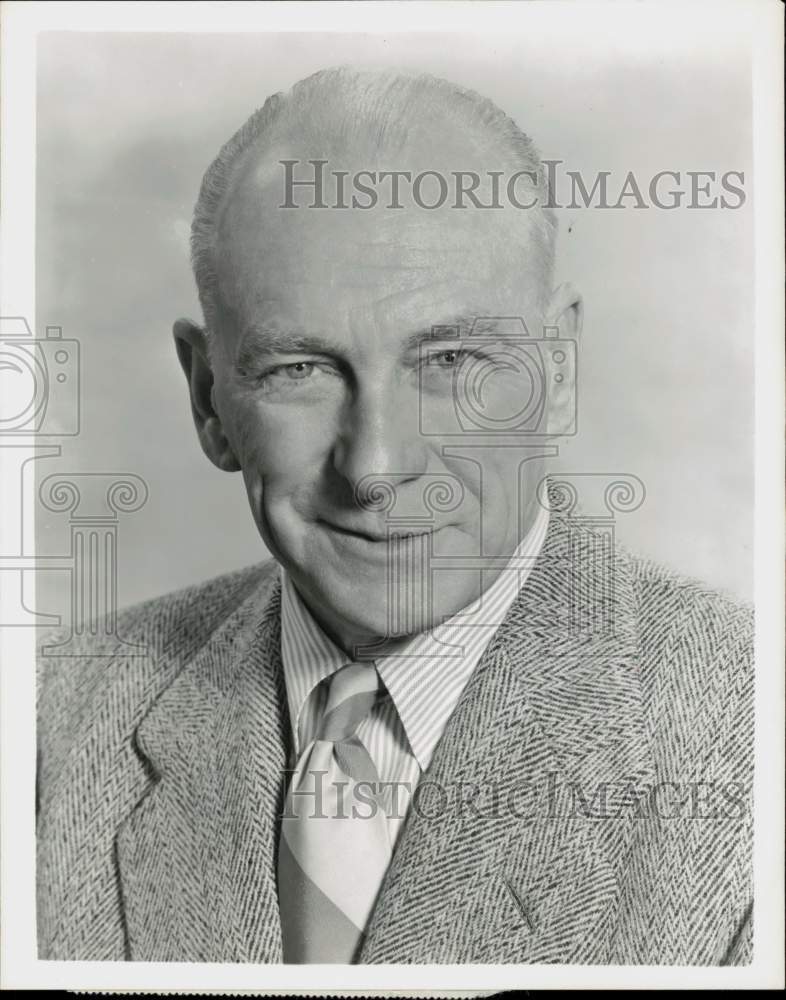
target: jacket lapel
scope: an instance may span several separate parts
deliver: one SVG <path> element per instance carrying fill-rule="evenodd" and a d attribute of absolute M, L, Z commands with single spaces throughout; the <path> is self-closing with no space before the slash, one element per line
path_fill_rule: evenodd
<path fill-rule="evenodd" d="M 570 519 L 553 514 L 544 547 L 522 591 L 463 693 L 421 785 L 384 884 L 360 958 L 361 962 L 604 962 L 612 954 L 617 902 L 638 812 L 633 789 L 643 790 L 654 774 L 643 713 L 633 583 L 625 560 L 615 561 L 611 575 L 597 556 L 598 535 L 573 529 Z M 582 609 L 594 607 L 600 593 L 607 627 L 595 628 Z"/>
<path fill-rule="evenodd" d="M 281 939 L 275 880 L 276 817 L 281 808 L 289 726 L 280 657 L 280 591 L 277 574 L 240 605 L 158 699 L 136 732 L 137 748 L 148 769 L 150 789 L 118 832 L 117 849 L 129 956 L 136 960 L 267 962 L 281 961 Z"/>

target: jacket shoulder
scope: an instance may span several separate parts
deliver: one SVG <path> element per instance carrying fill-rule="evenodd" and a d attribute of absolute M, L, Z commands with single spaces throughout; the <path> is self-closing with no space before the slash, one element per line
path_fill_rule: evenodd
<path fill-rule="evenodd" d="M 643 651 L 659 652 L 681 650 L 690 658 L 689 673 L 699 679 L 709 680 L 711 673 L 720 670 L 739 679 L 752 674 L 753 658 L 754 611 L 751 604 L 694 578 L 680 574 L 653 561 L 625 553 L 632 571 L 636 596 L 640 638 Z"/>
<path fill-rule="evenodd" d="M 200 637 L 210 632 L 256 588 L 275 577 L 277 565 L 272 559 L 264 562 L 227 573 L 136 604 L 122 610 L 117 617 L 117 634 L 130 641 L 143 642 L 149 646 L 151 653 L 161 652 L 173 645 L 188 645 L 190 636 Z"/>
<path fill-rule="evenodd" d="M 71 751 L 101 719 L 109 720 L 119 739 L 134 728 L 154 700 L 222 624 L 251 594 L 262 593 L 276 578 L 277 564 L 271 560 L 217 577 L 132 606 L 119 612 L 113 627 L 102 627 L 99 634 L 70 635 L 63 632 L 49 634 L 40 645 L 37 660 L 37 695 L 39 790 L 53 787 Z M 103 727 L 103 739 L 112 737 Z"/>
<path fill-rule="evenodd" d="M 638 609 L 638 629 L 645 707 L 663 766 L 684 775 L 703 768 L 704 774 L 726 780 L 751 780 L 753 760 L 754 614 L 752 605 L 691 577 L 683 576 L 648 559 L 629 557 L 633 571 Z"/>
<path fill-rule="evenodd" d="M 701 580 L 678 572 L 655 561 L 622 549 L 623 556 L 632 568 L 636 586 L 640 593 L 642 609 L 646 612 L 649 604 L 657 603 L 662 609 L 679 620 L 692 613 L 704 617 L 709 616 L 713 623 L 731 626 L 734 631 L 748 631 L 752 625 L 753 605 L 721 589 L 710 585 Z"/>

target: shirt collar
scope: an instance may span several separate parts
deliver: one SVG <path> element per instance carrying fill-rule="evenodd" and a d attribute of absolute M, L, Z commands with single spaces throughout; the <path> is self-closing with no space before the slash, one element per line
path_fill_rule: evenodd
<path fill-rule="evenodd" d="M 412 751 L 423 771 L 428 767 L 439 739 L 473 671 L 526 580 L 543 544 L 548 524 L 548 509 L 540 507 L 534 523 L 499 576 L 472 604 L 429 631 L 413 636 L 394 654 L 374 659 L 377 669 L 394 702 Z M 289 710 L 297 754 L 303 749 L 299 746 L 299 721 L 304 704 L 315 687 L 349 661 L 347 655 L 326 635 L 305 606 L 289 576 L 282 566 L 282 657 Z"/>
<path fill-rule="evenodd" d="M 294 586 L 288 573 L 281 566 L 282 593 L 281 616 L 281 647 L 289 714 L 293 731 L 296 753 L 300 754 L 299 724 L 301 711 L 312 690 L 323 680 L 349 662 L 347 655 L 327 636 L 311 615 Z"/>

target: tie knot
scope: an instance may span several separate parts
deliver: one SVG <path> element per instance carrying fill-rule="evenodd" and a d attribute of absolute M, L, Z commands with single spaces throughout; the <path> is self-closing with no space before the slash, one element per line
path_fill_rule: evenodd
<path fill-rule="evenodd" d="M 349 738 L 374 707 L 379 695 L 379 677 L 373 662 L 365 663 L 352 663 L 343 667 L 334 674 L 330 682 L 325 712 L 317 736 L 318 740 L 337 742 Z"/>

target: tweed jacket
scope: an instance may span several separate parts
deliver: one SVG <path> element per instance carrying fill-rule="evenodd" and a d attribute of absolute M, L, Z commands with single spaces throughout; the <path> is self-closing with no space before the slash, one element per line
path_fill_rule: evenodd
<path fill-rule="evenodd" d="M 743 964 L 752 956 L 752 829 L 753 711 L 752 618 L 750 608 L 620 549 L 598 560 L 598 536 L 555 513 L 538 560 L 459 699 L 421 784 L 428 786 L 406 822 L 373 912 L 359 959 L 361 963 L 436 963 Z M 138 606 L 118 616 L 116 644 L 105 650 L 85 642 L 65 654 L 38 658 L 38 956 L 47 959 L 185 961 L 277 963 L 283 961 L 275 875 L 278 828 L 290 739 L 280 651 L 280 587 L 275 565 L 267 562 Z"/>

